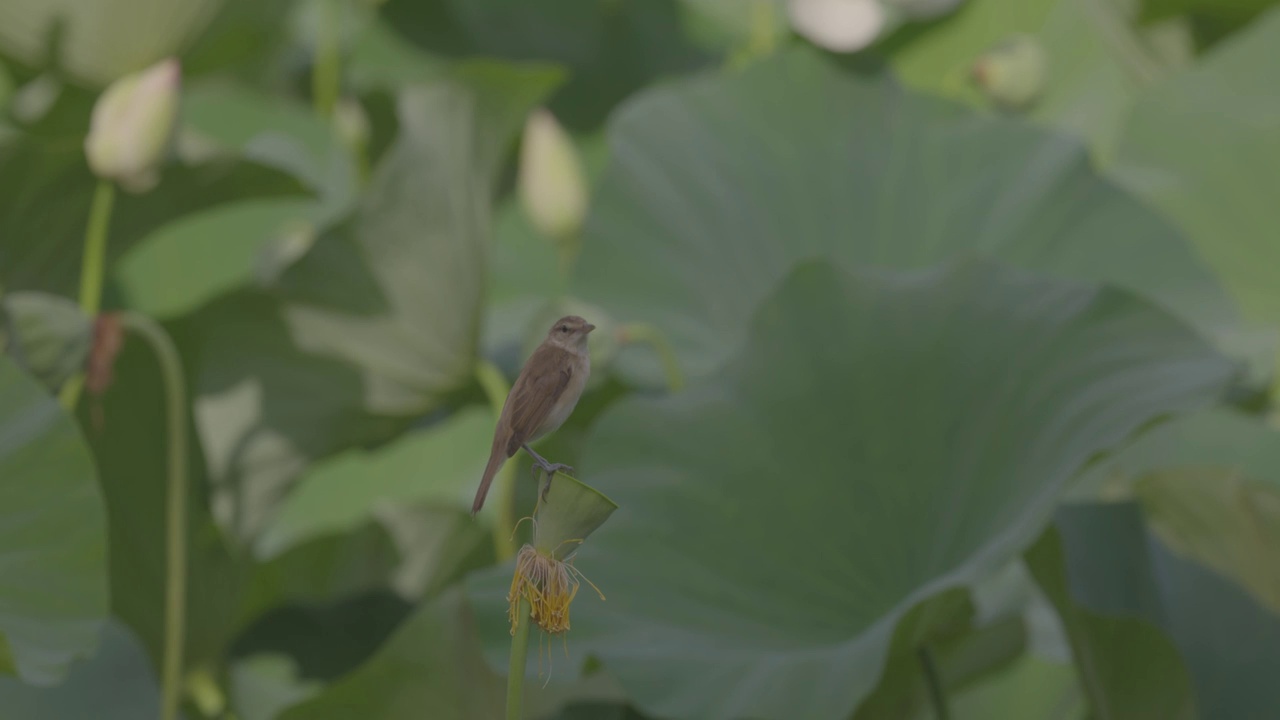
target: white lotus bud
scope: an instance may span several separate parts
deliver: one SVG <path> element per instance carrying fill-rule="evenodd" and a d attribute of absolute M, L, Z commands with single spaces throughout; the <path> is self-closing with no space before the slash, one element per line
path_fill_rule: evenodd
<path fill-rule="evenodd" d="M 181 73 L 179 61 L 170 58 L 139 72 L 120 78 L 108 87 L 97 100 L 92 113 L 90 129 L 85 141 L 85 150 L 89 166 L 99 177 L 115 181 L 128 190 L 140 192 L 150 189 L 157 182 L 159 169 L 174 133 L 177 122 Z"/>
<path fill-rule="evenodd" d="M 793 29 L 799 34 L 820 47 L 837 52 L 851 52 L 859 50 L 870 44 L 879 36 L 887 21 L 885 10 L 878 0 L 789 0 L 788 10 Z"/>
<path fill-rule="evenodd" d="M 582 163 L 571 139 L 548 110 L 540 109 L 530 114 L 524 129 L 517 183 L 520 203 L 535 229 L 564 246 L 573 244 L 586 216 L 588 204 L 588 188 Z"/>

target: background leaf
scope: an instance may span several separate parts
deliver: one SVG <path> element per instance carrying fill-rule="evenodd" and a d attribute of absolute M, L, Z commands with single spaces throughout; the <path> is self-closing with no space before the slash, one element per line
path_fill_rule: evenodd
<path fill-rule="evenodd" d="M 9 656 L 0 668 L 16 673 L 27 682 L 50 686 L 62 678 L 71 660 L 94 651 L 107 609 L 105 518 L 92 460 L 81 434 L 47 391 L 22 373 L 9 357 L 0 356 L 0 564 L 4 569 L 0 586 L 0 638 Z"/>
<path fill-rule="evenodd" d="M 1179 223 L 1251 318 L 1275 328 L 1280 322 L 1280 298 L 1274 291 L 1280 259 L 1269 239 L 1280 222 L 1280 213 L 1269 190 L 1280 183 L 1280 101 L 1270 91 L 1280 62 L 1273 50 L 1280 41 L 1280 10 L 1275 10 L 1207 55 L 1202 63 L 1142 94 L 1122 137 L 1112 173 L 1127 187 Z"/>

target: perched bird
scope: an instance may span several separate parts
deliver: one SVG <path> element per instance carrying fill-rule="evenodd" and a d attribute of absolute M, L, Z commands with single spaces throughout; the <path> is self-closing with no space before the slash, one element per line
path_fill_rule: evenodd
<path fill-rule="evenodd" d="M 561 317 L 549 330 L 546 337 L 526 362 L 508 395 L 497 423 L 490 456 L 472 506 L 473 516 L 481 509 L 494 476 L 511 456 L 522 447 L 548 476 L 542 490 L 543 496 L 549 487 L 550 477 L 557 471 L 574 471 L 570 466 L 550 463 L 531 449 L 530 444 L 559 428 L 569 416 L 580 398 L 590 373 L 588 335 L 596 327 L 577 315 Z"/>

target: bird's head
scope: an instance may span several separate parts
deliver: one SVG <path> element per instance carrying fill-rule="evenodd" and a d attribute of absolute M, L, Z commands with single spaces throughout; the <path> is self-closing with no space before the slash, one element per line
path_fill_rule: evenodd
<path fill-rule="evenodd" d="M 574 315 L 569 315 L 561 318 L 554 323 L 547 334 L 547 342 L 571 350 L 578 351 L 587 349 L 588 335 L 597 327 L 581 317 Z"/>

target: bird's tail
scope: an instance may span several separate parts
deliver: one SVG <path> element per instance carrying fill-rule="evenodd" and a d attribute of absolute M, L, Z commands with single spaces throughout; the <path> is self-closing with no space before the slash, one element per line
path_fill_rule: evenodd
<path fill-rule="evenodd" d="M 495 443 L 474 500 L 471 512 L 472 516 L 476 515 L 482 507 L 493 479 L 507 459 L 501 449 Z"/>

